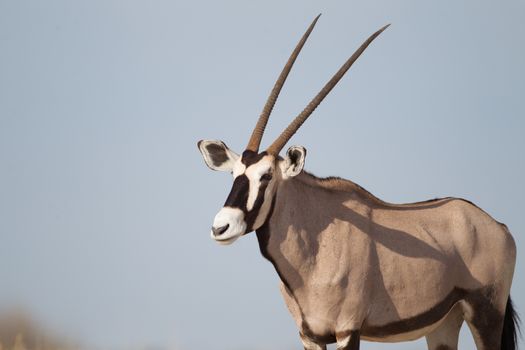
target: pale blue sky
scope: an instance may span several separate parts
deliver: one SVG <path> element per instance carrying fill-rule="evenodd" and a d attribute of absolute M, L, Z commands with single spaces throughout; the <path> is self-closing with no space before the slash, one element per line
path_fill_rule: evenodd
<path fill-rule="evenodd" d="M 469 199 L 509 226 L 518 243 L 518 260 L 512 295 L 520 312 L 525 315 L 525 285 L 523 274 L 525 176 L 524 152 L 525 106 L 525 3 L 521 1 L 273 1 L 49 1 L 0 0 L 0 310 L 21 305 L 49 328 L 98 349 L 129 349 L 138 346 L 183 350 L 212 347 L 218 350 L 301 349 L 296 328 L 282 301 L 274 268 L 261 256 L 253 233 L 229 247 L 220 247 L 209 238 L 209 226 L 231 187 L 230 175 L 211 172 L 203 163 L 195 144 L 200 138 L 221 139 L 236 151 L 242 151 L 268 93 L 294 45 L 317 13 L 324 13 L 295 66 L 277 104 L 263 145 L 277 135 L 366 37 L 384 24 L 393 23 L 370 47 L 290 143 L 307 147 L 306 169 L 320 176 L 337 175 L 351 179 L 389 202 L 407 202 L 452 195 Z M 423 342 L 393 345 L 363 344 L 363 349 L 422 349 Z M 469 333 L 462 332 L 463 348 L 473 348 Z"/>

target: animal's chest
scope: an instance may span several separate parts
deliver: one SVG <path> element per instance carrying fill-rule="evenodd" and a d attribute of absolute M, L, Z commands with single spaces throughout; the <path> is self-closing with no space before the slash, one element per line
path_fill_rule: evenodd
<path fill-rule="evenodd" d="M 343 299 L 343 293 L 328 286 L 318 286 L 306 287 L 302 290 L 291 291 L 282 282 L 281 290 L 284 300 L 298 327 L 302 333 L 314 338 L 325 339 L 334 336 L 338 317 L 340 313 L 339 305 Z"/>
<path fill-rule="evenodd" d="M 305 298 L 304 302 L 308 303 L 327 298 L 336 297 L 343 292 L 349 283 L 350 274 L 360 269 L 362 265 L 353 263 L 354 259 L 358 260 L 362 257 L 356 255 L 353 251 L 357 245 L 354 240 L 349 239 L 349 232 L 338 232 L 329 227 L 322 232 L 315 235 L 308 232 L 291 230 L 279 237 L 270 237 L 265 250 L 265 256 L 272 262 L 284 284 L 295 294 L 303 294 Z"/>
<path fill-rule="evenodd" d="M 299 328 L 318 337 L 332 337 L 342 317 L 360 317 L 365 311 L 365 306 L 367 274 L 370 265 L 367 245 L 359 241 L 357 232 L 353 240 L 348 237 L 349 231 L 342 234 L 327 231 L 320 235 L 316 236 L 315 242 L 302 235 L 300 231 L 280 241 L 269 241 L 269 257 L 276 269 L 283 283 L 282 291 L 285 301 Z"/>

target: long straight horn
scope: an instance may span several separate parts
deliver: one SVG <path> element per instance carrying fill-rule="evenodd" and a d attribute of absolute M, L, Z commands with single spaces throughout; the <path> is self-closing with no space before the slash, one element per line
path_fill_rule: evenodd
<path fill-rule="evenodd" d="M 270 94 L 253 131 L 246 149 L 251 151 L 258 152 L 262 137 L 270 115 L 287 77 L 294 63 L 306 41 L 313 29 L 321 14 L 319 14 L 313 21 L 295 48 L 279 76 Z"/>
<path fill-rule="evenodd" d="M 307 106 L 289 125 L 275 141 L 268 147 L 267 152 L 270 154 L 277 155 L 288 141 L 299 128 L 314 111 L 322 101 L 335 86 L 353 64 L 365 50 L 373 40 L 387 28 L 391 24 L 388 24 L 370 36 L 355 52 L 344 64 Z"/>

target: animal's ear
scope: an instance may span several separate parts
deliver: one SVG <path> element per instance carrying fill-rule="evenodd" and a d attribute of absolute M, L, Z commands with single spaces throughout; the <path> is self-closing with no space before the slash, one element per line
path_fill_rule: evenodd
<path fill-rule="evenodd" d="M 306 149 L 301 146 L 291 146 L 287 151 L 286 156 L 283 162 L 283 174 L 284 178 L 287 178 L 296 176 L 303 170 L 306 154 Z"/>
<path fill-rule="evenodd" d="M 200 140 L 197 145 L 204 159 L 207 166 L 213 170 L 222 171 L 227 171 L 231 172 L 234 164 L 239 157 L 239 155 L 229 149 L 222 141 L 216 140 Z"/>

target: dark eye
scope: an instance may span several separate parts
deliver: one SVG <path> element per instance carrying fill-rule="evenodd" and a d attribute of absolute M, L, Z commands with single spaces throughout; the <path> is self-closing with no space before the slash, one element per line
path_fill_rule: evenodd
<path fill-rule="evenodd" d="M 261 181 L 270 181 L 272 179 L 272 175 L 269 173 L 267 173 L 261 176 Z"/>

